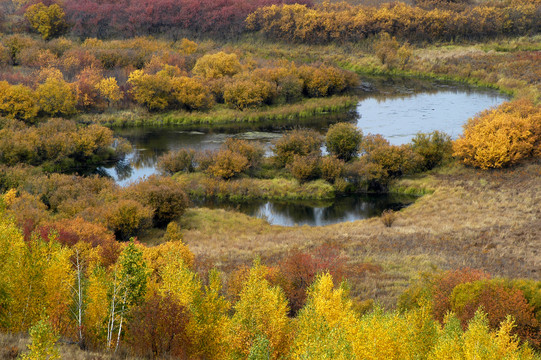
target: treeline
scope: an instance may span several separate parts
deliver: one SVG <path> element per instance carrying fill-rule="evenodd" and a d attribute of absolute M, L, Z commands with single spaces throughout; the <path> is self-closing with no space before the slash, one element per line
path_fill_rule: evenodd
<path fill-rule="evenodd" d="M 310 6 L 314 3 L 310 0 L 223 0 L 219 1 L 203 0 L 159 0 L 155 1 L 145 0 L 125 0 L 117 1 L 107 0 L 103 1 L 91 0 L 76 1 L 72 0 L 59 1 L 43 0 L 14 0 L 13 3 L 20 13 L 24 12 L 30 6 L 41 3 L 50 6 L 58 7 L 55 11 L 65 23 L 64 27 L 76 36 L 81 38 L 94 37 L 102 38 L 117 37 L 129 37 L 154 34 L 165 34 L 172 38 L 181 38 L 187 34 L 210 35 L 221 38 L 235 36 L 245 31 L 244 19 L 252 12 L 261 7 L 279 4 L 290 4 L 299 3 Z M 13 24 L 12 27 L 21 27 L 21 24 Z M 46 18 L 42 17 L 40 22 L 44 23 Z"/>
<path fill-rule="evenodd" d="M 3 192 L 8 192 L 10 200 L 6 204 L 7 213 L 11 214 L 25 233 L 29 234 L 38 227 L 60 220 L 81 219 L 96 226 L 101 227 L 115 235 L 116 239 L 122 241 L 141 234 L 144 230 L 154 227 L 164 227 L 171 221 L 179 218 L 190 205 L 190 201 L 179 183 L 170 178 L 150 177 L 122 189 L 111 179 L 97 176 L 80 176 L 54 173 L 45 175 L 41 168 L 19 165 L 13 167 L 1 166 L 0 171 L 0 187 Z"/>
<path fill-rule="evenodd" d="M 329 96 L 342 93 L 356 86 L 358 80 L 356 74 L 331 66 L 317 64 L 297 66 L 294 62 L 255 59 L 232 52 L 214 52 L 198 51 L 198 44 L 187 39 L 174 43 L 146 38 L 105 42 L 97 39 L 87 39 L 81 44 L 62 38 L 45 42 L 37 41 L 27 36 L 14 35 L 3 38 L 0 44 L 0 62 L 7 66 L 0 76 L 0 115 L 33 123 L 40 116 L 67 116 L 82 112 L 100 112 L 108 109 L 128 108 L 139 105 L 150 111 L 177 110 L 193 111 L 210 109 L 219 104 L 238 110 L 269 105 L 295 103 L 305 98 Z"/>
<path fill-rule="evenodd" d="M 478 5 L 449 1 L 424 2 L 424 6 L 414 6 L 401 3 L 384 4 L 378 7 L 354 6 L 345 2 L 334 4 L 326 3 L 312 7 L 297 4 L 293 5 L 275 5 L 258 9 L 246 18 L 247 28 L 252 31 L 259 31 L 270 39 L 316 44 L 334 42 L 357 41 L 383 33 L 405 40 L 414 41 L 449 41 L 478 39 L 503 35 L 521 35 L 538 33 L 541 27 L 538 2 L 517 0 L 509 2 L 489 2 Z"/>
<path fill-rule="evenodd" d="M 40 165 L 46 172 L 77 172 L 81 173 L 90 172 L 97 167 L 106 163 L 114 163 L 124 158 L 127 153 L 131 151 L 131 146 L 126 140 L 113 137 L 113 131 L 100 125 L 78 126 L 73 121 L 57 118 L 53 118 L 34 126 L 27 126 L 23 122 L 5 119 L 0 127 L 0 163 L 12 166 L 19 164 Z"/>
<path fill-rule="evenodd" d="M 109 235 L 80 221 L 54 228 L 43 228 L 26 239 L 10 219 L 2 214 L 0 221 L 0 325 L 1 331 L 22 332 L 30 331 L 33 342 L 28 357 L 45 353 L 55 355 L 55 342 L 59 337 L 79 344 L 81 348 L 120 352 L 151 358 L 166 356 L 183 359 L 318 359 L 327 357 L 335 359 L 426 359 L 473 358 L 500 359 L 505 358 L 540 359 L 525 342 L 538 346 L 540 304 L 539 299 L 539 282 L 524 280 L 487 280 L 488 275 L 478 271 L 464 270 L 434 276 L 404 295 L 405 312 L 387 311 L 350 299 L 346 282 L 337 285 L 342 278 L 343 262 L 336 251 L 328 247 L 309 253 L 294 253 L 272 268 L 255 261 L 251 268 L 243 267 L 227 275 L 214 270 L 198 272 L 195 257 L 182 241 L 177 224 L 171 223 L 167 229 L 165 244 L 149 248 L 133 241 L 115 247 L 112 255 L 104 248 Z M 3 202 L 10 202 L 10 195 L 3 195 Z"/>

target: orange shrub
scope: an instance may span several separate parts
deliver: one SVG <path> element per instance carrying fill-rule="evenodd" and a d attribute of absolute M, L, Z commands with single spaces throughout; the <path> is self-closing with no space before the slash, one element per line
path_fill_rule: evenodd
<path fill-rule="evenodd" d="M 212 162 L 208 167 L 206 171 L 212 176 L 225 179 L 229 179 L 239 174 L 248 169 L 250 164 L 248 159 L 243 155 L 239 153 L 234 152 L 230 150 L 219 150 L 214 156 Z"/>
<path fill-rule="evenodd" d="M 454 155 L 462 160 L 465 164 L 483 169 L 506 167 L 515 164 L 523 159 L 540 154 L 541 136 L 541 105 L 535 105 L 526 100 L 502 104 L 498 109 L 485 111 L 480 115 L 469 120 L 465 126 L 463 135 L 453 144 Z"/>
<path fill-rule="evenodd" d="M 468 268 L 461 269 L 452 271 L 448 271 L 441 276 L 435 279 L 432 287 L 433 303 L 433 308 L 434 316 L 438 321 L 443 322 L 445 315 L 451 310 L 450 297 L 455 287 L 464 283 L 470 283 L 475 281 L 488 279 L 490 278 L 490 274 L 483 272 L 484 271 Z"/>

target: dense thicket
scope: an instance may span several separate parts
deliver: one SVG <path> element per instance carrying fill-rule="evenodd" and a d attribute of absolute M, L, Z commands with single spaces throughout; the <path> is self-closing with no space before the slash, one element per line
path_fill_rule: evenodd
<path fill-rule="evenodd" d="M 269 38 L 308 43 L 327 43 L 333 41 L 356 41 L 385 32 L 393 36 L 412 41 L 424 41 L 472 39 L 501 35 L 520 35 L 539 32 L 541 24 L 538 14 L 540 3 L 526 0 L 507 3 L 491 2 L 478 5 L 465 5 L 450 9 L 447 2 L 438 0 L 436 9 L 398 3 L 386 4 L 379 7 L 354 6 L 345 2 L 336 4 L 325 3 L 313 8 L 302 5 L 275 5 L 259 9 L 249 15 L 246 21 L 249 30 L 260 31 Z"/>
<path fill-rule="evenodd" d="M 261 7 L 277 4 L 285 4 L 300 3 L 308 5 L 312 4 L 312 0 L 223 0 L 219 1 L 207 0 L 160 0 L 156 1 L 144 0 L 101 1 L 91 0 L 68 0 L 63 3 L 68 21 L 73 24 L 73 33 L 82 37 L 88 37 L 131 36 L 143 34 L 168 33 L 174 36 L 186 31 L 193 34 L 209 33 L 223 37 L 241 33 L 244 29 L 244 19 L 252 12 Z"/>
<path fill-rule="evenodd" d="M 364 309 L 349 296 L 347 283 L 338 284 L 343 268 L 343 260 L 331 248 L 316 250 L 311 253 L 293 253 L 276 267 L 269 267 L 256 260 L 251 268 L 243 267 L 228 276 L 212 269 L 201 275 L 194 269 L 194 256 L 182 241 L 177 224 L 171 223 L 167 229 L 167 242 L 150 248 L 134 241 L 117 246 L 114 258 L 110 258 L 105 250 L 106 238 L 99 242 L 100 232 L 83 230 L 82 223 L 72 225 L 71 232 L 36 232 L 26 239 L 11 219 L 0 209 L 0 330 L 15 332 L 30 332 L 32 342 L 25 357 L 34 358 L 58 355 L 55 345 L 58 338 L 76 342 L 82 347 L 100 350 L 121 350 L 125 353 L 152 358 L 170 356 L 174 358 L 242 359 L 318 359 L 328 357 L 335 359 L 449 359 L 449 357 L 494 359 L 513 358 L 528 360 L 539 358 L 524 341 L 531 338 L 521 332 L 525 326 L 535 331 L 538 325 L 533 315 L 540 308 L 536 292 L 540 282 L 495 280 L 463 281 L 453 272 L 445 273 L 434 278 L 430 289 L 435 293 L 453 283 L 450 304 L 458 312 L 446 314 L 442 324 L 432 317 L 436 305 L 419 298 L 416 306 L 403 312 Z M 10 196 L 3 195 L 1 204 L 10 203 Z M 508 303 L 504 294 L 520 300 Z M 460 309 L 468 309 L 466 318 Z M 69 233 L 75 241 L 67 242 Z M 481 304 L 488 313 L 478 309 Z"/>

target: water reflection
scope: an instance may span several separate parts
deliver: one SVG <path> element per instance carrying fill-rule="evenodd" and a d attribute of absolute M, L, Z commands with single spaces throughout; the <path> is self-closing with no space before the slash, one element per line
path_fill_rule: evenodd
<path fill-rule="evenodd" d="M 388 194 L 364 194 L 339 197 L 331 202 L 291 202 L 269 201 L 253 201 L 246 203 L 215 202 L 211 201 L 199 203 L 199 205 L 212 208 L 221 208 L 235 210 L 259 218 L 266 219 L 271 225 L 292 226 L 300 225 L 321 226 L 344 222 L 349 222 L 381 215 L 384 210 L 389 209 L 398 210 L 414 202 L 416 198 L 411 196 Z"/>
<path fill-rule="evenodd" d="M 304 119 L 250 123 L 236 123 L 209 127 L 200 125 L 176 127 L 144 127 L 115 129 L 115 134 L 126 138 L 134 145 L 134 151 L 127 157 L 131 170 L 125 165 L 100 169 L 113 178 L 122 186 L 146 176 L 156 173 L 155 167 L 158 157 L 169 151 L 184 148 L 199 150 L 217 149 L 228 137 L 234 137 L 261 141 L 269 149 L 273 141 L 280 137 L 283 132 L 295 128 L 311 128 L 324 133 L 332 123 L 347 121 L 355 123 L 365 132 L 381 134 L 393 144 L 408 143 L 417 132 L 443 131 L 456 138 L 462 131 L 462 125 L 471 117 L 481 111 L 499 104 L 508 98 L 493 90 L 487 90 L 412 79 L 390 78 L 364 78 L 357 94 L 361 98 L 356 108 L 342 113 L 322 115 Z"/>

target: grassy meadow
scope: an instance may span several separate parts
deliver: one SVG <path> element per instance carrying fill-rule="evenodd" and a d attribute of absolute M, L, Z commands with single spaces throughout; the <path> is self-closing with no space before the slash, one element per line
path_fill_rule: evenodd
<path fill-rule="evenodd" d="M 540 0 L 470 1 L 417 0 L 390 4 L 379 0 L 323 1 L 301 0 L 229 0 L 221 2 L 189 0 L 66 0 L 60 1 L 0 0 L 0 359 L 188 359 L 203 360 L 398 359 L 457 360 L 541 359 L 541 42 Z M 350 122 L 330 123 L 326 134 L 302 127 L 314 116 L 351 111 L 370 88 L 361 79 L 377 79 L 408 79 L 422 91 L 434 91 L 433 81 L 488 88 L 510 95 L 510 101 L 465 120 L 463 133 L 457 140 L 439 131 L 418 135 L 408 144 L 394 145 L 379 135 L 365 133 Z M 165 129 L 225 128 L 239 123 L 272 124 L 280 128 L 286 121 L 289 129 L 268 148 L 258 143 L 229 137 L 218 150 L 176 149 L 159 157 L 156 167 L 160 172 L 123 187 L 102 172 L 105 165 L 127 170 L 126 158 L 134 148 L 113 129 L 163 125 Z M 331 202 L 339 196 L 384 193 L 408 194 L 419 197 L 412 205 L 371 218 L 325 226 L 277 226 L 234 210 L 214 209 L 193 205 L 209 200 L 226 200 L 237 203 L 264 200 Z"/>

